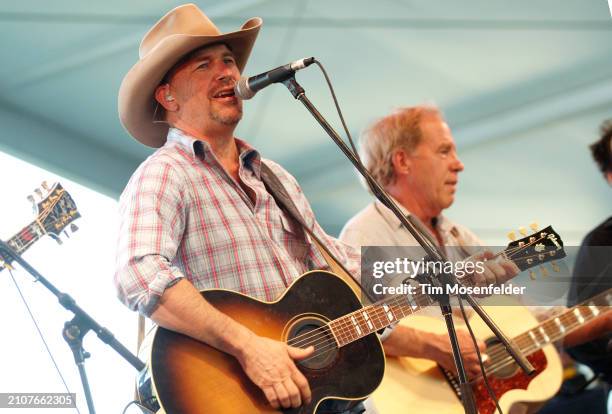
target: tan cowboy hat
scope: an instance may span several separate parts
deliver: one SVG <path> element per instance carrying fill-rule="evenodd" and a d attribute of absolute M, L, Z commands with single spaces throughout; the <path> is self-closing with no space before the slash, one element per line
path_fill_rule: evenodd
<path fill-rule="evenodd" d="M 262 18 L 253 18 L 244 23 L 238 31 L 223 34 L 195 4 L 186 4 L 173 9 L 158 21 L 143 38 L 139 48 L 139 61 L 128 71 L 121 84 L 118 96 L 118 107 L 119 117 L 124 127 L 132 136 L 145 145 L 157 148 L 165 144 L 168 127 L 165 123 L 153 123 L 157 102 L 154 97 L 155 90 L 165 75 L 183 56 L 200 47 L 213 43 L 222 42 L 228 45 L 235 57 L 238 69 L 242 72 L 245 66 L 262 23 Z"/>

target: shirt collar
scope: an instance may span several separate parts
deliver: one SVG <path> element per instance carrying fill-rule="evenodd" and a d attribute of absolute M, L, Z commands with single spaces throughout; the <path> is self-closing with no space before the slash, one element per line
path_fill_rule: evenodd
<path fill-rule="evenodd" d="M 446 234 L 451 232 L 453 228 L 455 228 L 454 224 L 442 214 L 441 214 L 436 217 L 436 222 L 435 226 L 444 238 Z M 376 202 L 378 209 L 381 213 L 390 223 L 394 223 L 398 229 L 403 228 L 402 224 L 392 211 L 390 210 L 379 201 L 377 200 Z M 392 200 L 406 217 L 412 216 L 422 228 L 423 230 L 430 232 L 417 216 L 414 215 L 393 197 L 389 196 Z"/>
<path fill-rule="evenodd" d="M 189 150 L 190 154 L 195 157 L 205 160 L 209 157 L 214 157 L 212 150 L 207 142 L 192 136 L 181 129 L 171 127 L 168 132 L 167 141 L 168 144 L 177 144 Z M 261 168 L 261 157 L 258 151 L 245 141 L 235 138 L 239 153 L 239 160 L 241 168 L 250 168 L 259 179 Z"/>

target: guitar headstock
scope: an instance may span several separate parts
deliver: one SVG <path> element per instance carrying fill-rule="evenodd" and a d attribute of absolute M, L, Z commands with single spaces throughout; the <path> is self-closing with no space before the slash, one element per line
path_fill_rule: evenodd
<path fill-rule="evenodd" d="M 41 201 L 35 202 L 34 196 L 29 196 L 28 199 L 33 202 L 35 212 L 37 216 L 36 220 L 40 225 L 45 233 L 49 235 L 61 244 L 60 236 L 63 231 L 67 234 L 66 228 L 70 225 L 70 231 L 73 232 L 79 230 L 73 222 L 80 216 L 75 203 L 69 193 L 58 183 L 49 188 L 45 181 L 40 188 L 36 189 L 35 193 Z"/>
<path fill-rule="evenodd" d="M 563 242 L 559 234 L 551 226 L 538 230 L 537 223 L 532 223 L 530 227 L 533 233 L 528 235 L 527 230 L 523 227 L 519 228 L 519 232 L 524 238 L 517 239 L 514 232 L 509 233 L 508 237 L 513 241 L 508 246 L 504 252 L 507 258 L 513 261 L 521 271 L 523 271 L 539 265 L 543 278 L 549 275 L 547 268 L 542 264 L 550 262 L 551 269 L 555 272 L 559 272 L 559 266 L 554 261 L 566 257 Z M 535 272 L 530 269 L 530 275 L 531 279 L 535 279 Z"/>

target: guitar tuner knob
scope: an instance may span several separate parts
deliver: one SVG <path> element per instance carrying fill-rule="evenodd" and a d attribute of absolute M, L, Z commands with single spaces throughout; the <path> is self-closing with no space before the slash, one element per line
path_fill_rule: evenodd
<path fill-rule="evenodd" d="M 73 233 L 79 230 L 79 228 L 76 224 L 72 223 L 70 226 L 70 229 L 72 233 Z"/>
<path fill-rule="evenodd" d="M 545 266 L 541 265 L 540 264 L 540 269 L 543 277 L 548 277 L 549 275 L 549 273 Z"/>
<path fill-rule="evenodd" d="M 516 239 L 516 235 L 514 231 L 512 231 L 508 233 L 507 236 L 511 241 L 515 241 Z"/>
<path fill-rule="evenodd" d="M 531 228 L 533 232 L 536 232 L 538 228 L 539 227 L 537 222 L 533 222 L 531 223 L 530 223 L 529 227 Z"/>
<path fill-rule="evenodd" d="M 525 227 L 521 226 L 518 230 L 521 235 L 526 236 L 527 236 L 527 231 Z"/>
<path fill-rule="evenodd" d="M 533 270 L 529 270 L 529 276 L 531 280 L 536 280 L 536 275 L 534 271 Z"/>
<path fill-rule="evenodd" d="M 41 199 L 43 198 L 42 191 L 41 192 L 40 188 L 36 188 L 34 191 L 35 194 Z"/>
<path fill-rule="evenodd" d="M 551 264 L 551 266 L 554 272 L 560 272 L 560 268 L 558 264 L 554 261 L 552 261 Z"/>
<path fill-rule="evenodd" d="M 49 192 L 49 187 L 47 181 L 42 181 L 41 186 L 46 192 Z"/>

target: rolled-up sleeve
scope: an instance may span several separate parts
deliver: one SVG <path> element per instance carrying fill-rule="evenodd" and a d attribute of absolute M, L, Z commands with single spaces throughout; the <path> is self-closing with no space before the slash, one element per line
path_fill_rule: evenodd
<path fill-rule="evenodd" d="M 169 163 L 157 159 L 151 163 L 149 158 L 135 173 L 121 196 L 119 210 L 120 217 L 119 236 L 117 248 L 115 280 L 119 299 L 132 310 L 136 310 L 148 316 L 154 311 L 164 291 L 184 276 L 180 269 L 172 264 L 180 246 L 185 226 L 185 196 L 179 174 Z"/>

